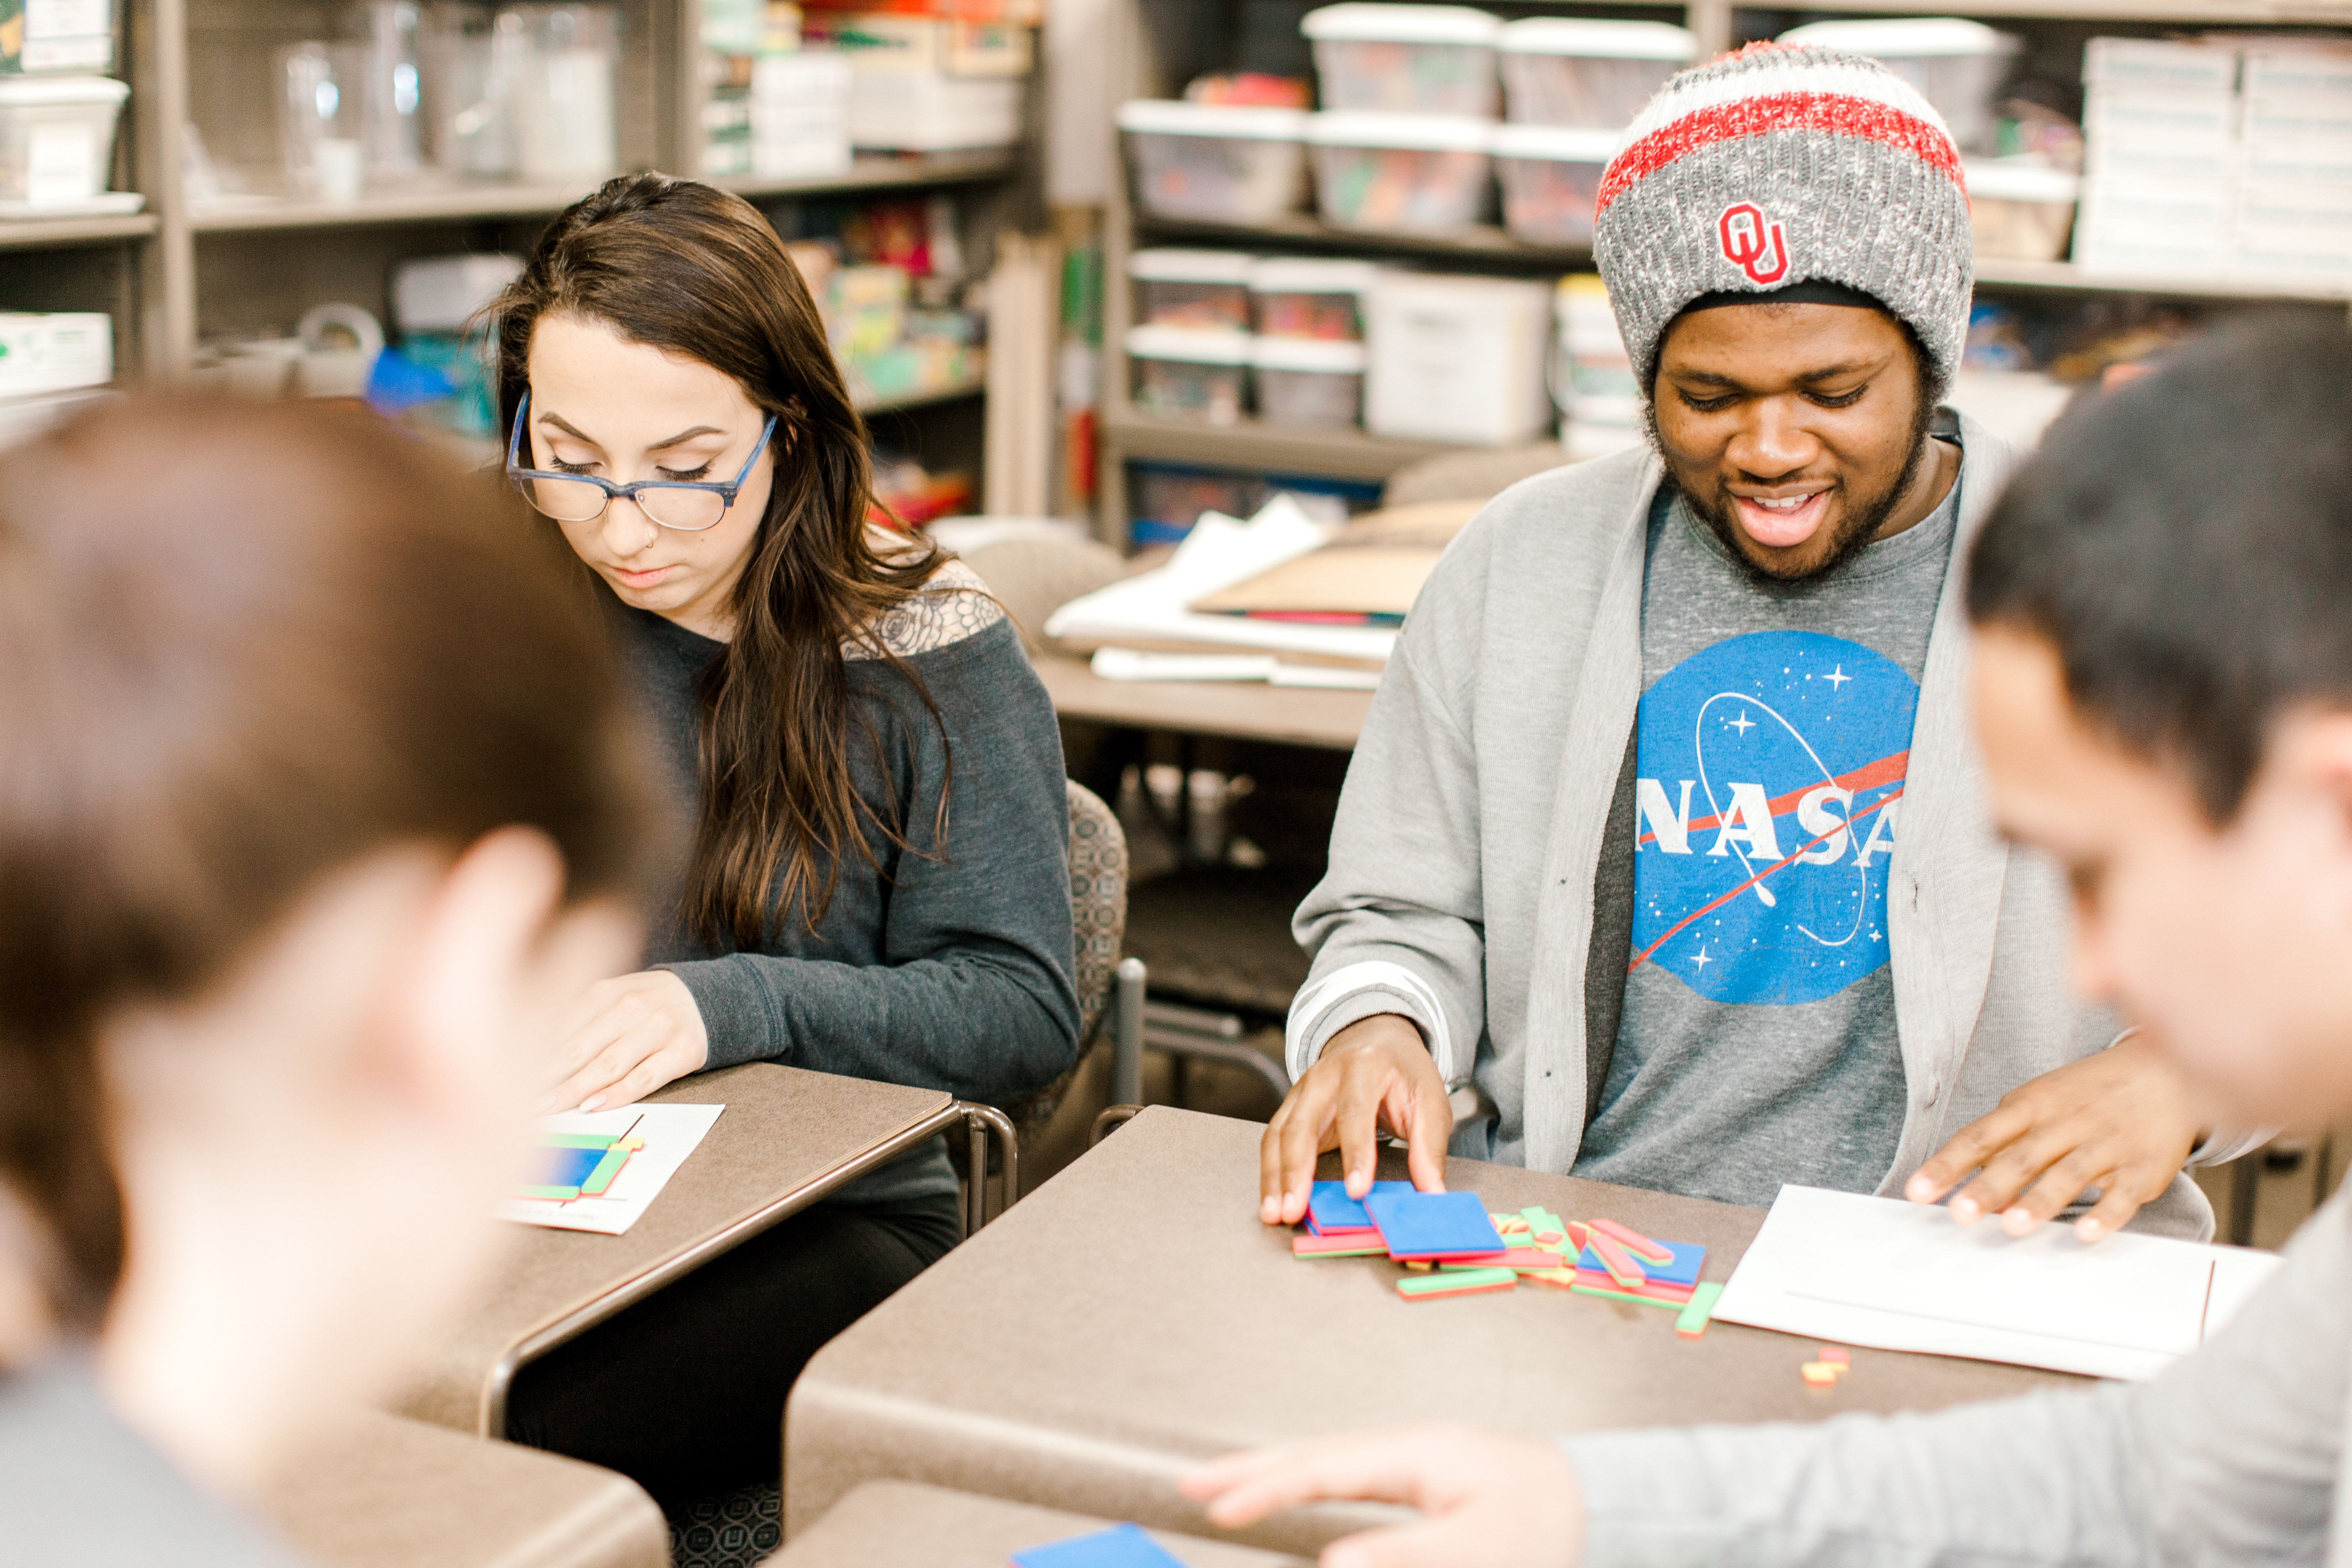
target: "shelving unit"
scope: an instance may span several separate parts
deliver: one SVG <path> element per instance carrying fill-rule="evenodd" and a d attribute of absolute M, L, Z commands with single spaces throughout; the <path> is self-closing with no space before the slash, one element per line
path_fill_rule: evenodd
<path fill-rule="evenodd" d="M 0 219 L 0 309 L 103 310 L 114 315 L 117 366 L 124 378 L 176 379 L 193 364 L 200 341 L 226 332 L 289 329 L 309 306 L 333 300 L 361 304 L 389 322 L 387 290 L 391 265 L 408 257 L 467 250 L 527 250 L 551 216 L 588 192 L 587 183 L 453 183 L 371 191 L 351 205 L 246 195 L 203 205 L 190 200 L 184 181 L 189 124 L 200 128 L 205 151 L 233 178 L 260 192 L 273 183 L 278 153 L 268 66 L 271 49 L 305 38 L 338 36 L 341 0 L 119 0 L 118 74 L 132 87 L 118 138 L 113 188 L 142 192 L 146 207 L 136 215 Z M 1021 148 L 913 156 L 862 154 L 837 178 L 717 180 L 774 215 L 793 204 L 950 188 L 961 195 L 965 253 L 984 268 L 998 228 L 1037 226 L 1039 162 L 1034 132 Z M 700 52 L 701 0 L 622 0 L 624 46 L 615 88 L 620 166 L 697 174 L 707 93 Z M 910 396 L 874 399 L 867 411 L 892 416 L 892 436 L 928 458 L 935 426 L 955 461 L 979 460 L 978 406 L 984 384 L 977 380 Z"/>
<path fill-rule="evenodd" d="M 1106 216 L 1104 348 L 1097 530 L 1108 542 L 1125 543 L 1129 523 L 1126 466 L 1132 461 L 1176 463 L 1204 468 L 1376 479 L 1446 447 L 1388 439 L 1360 431 L 1311 431 L 1244 424 L 1225 428 L 1155 417 L 1135 409 L 1129 396 L 1129 369 L 1120 345 L 1133 313 L 1125 265 L 1131 251 L 1148 244 L 1190 244 L 1286 253 L 1361 256 L 1461 271 L 1541 276 L 1591 269 L 1589 249 L 1529 246 L 1487 226 L 1441 236 L 1370 234 L 1339 228 L 1303 212 L 1263 226 L 1169 221 L 1132 208 L 1122 149 Z M 2071 35 L 2110 29 L 2151 35 L 2173 27 L 2327 27 L 2352 32 L 2352 0 L 1793 0 L 1788 6 L 1739 6 L 1717 0 L 1582 4 L 1575 0 L 1462 0 L 1508 17 L 1535 15 L 1654 16 L 1688 26 L 1706 56 L 1827 14 L 1965 16 L 2008 26 L 2042 24 L 2062 47 L 2074 47 Z M 2098 273 L 2064 261 L 2042 263 L 1979 258 L 1977 285 L 1984 295 L 2130 295 L 2171 301 L 2352 305 L 2352 281 Z M 1202 58 L 1204 39 L 1235 35 L 1193 17 L 1189 32 L 1177 33 L 1177 0 L 1125 0 L 1114 67 L 1131 97 L 1175 96 L 1192 72 L 1221 63 Z"/>

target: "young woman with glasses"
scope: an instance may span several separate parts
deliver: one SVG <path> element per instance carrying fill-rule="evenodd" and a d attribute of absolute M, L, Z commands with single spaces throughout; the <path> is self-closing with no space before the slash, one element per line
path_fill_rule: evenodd
<path fill-rule="evenodd" d="M 867 442 L 811 297 L 772 227 L 743 200 L 698 184 L 645 174 L 614 180 L 558 217 L 496 310 L 509 479 L 597 579 L 694 827 L 676 857 L 670 899 L 641 971 L 598 984 L 581 1002 L 550 1108 L 618 1106 L 694 1071 L 760 1059 L 1002 1102 L 1044 1089 L 1073 1063 L 1076 1035 L 1062 759 L 1055 716 L 1010 624 L 971 572 L 927 545 L 874 527 Z M 791 1380 L 816 1348 L 945 1251 L 961 1234 L 955 1179 L 941 1143 L 868 1177 L 524 1370 L 510 1398 L 510 1435 L 635 1475 L 669 1508 L 778 1475 L 781 1410 Z"/>

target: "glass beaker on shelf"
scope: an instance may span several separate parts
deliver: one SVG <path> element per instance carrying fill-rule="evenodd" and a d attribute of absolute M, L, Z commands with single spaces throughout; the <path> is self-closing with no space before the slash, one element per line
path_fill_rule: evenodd
<path fill-rule="evenodd" d="M 504 7 L 497 14 L 492 42 L 492 69 L 506 78 L 506 102 L 514 139 L 517 172 L 524 178 L 573 183 L 601 181 L 618 171 L 616 106 L 620 21 L 618 8 L 608 5 L 527 5 Z"/>
<path fill-rule="evenodd" d="M 314 40 L 286 47 L 275 52 L 279 139 L 287 184 L 291 194 L 345 203 L 358 198 L 362 158 L 355 84 L 362 62 L 358 50 Z"/>

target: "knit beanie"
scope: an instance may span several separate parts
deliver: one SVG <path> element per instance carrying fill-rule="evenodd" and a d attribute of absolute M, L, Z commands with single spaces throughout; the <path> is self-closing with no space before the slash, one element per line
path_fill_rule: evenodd
<path fill-rule="evenodd" d="M 1771 295 L 1803 282 L 1840 285 L 1874 298 L 1915 331 L 1940 381 L 1948 384 L 1960 362 L 1972 292 L 1972 232 L 1958 154 L 1939 116 L 1916 89 L 1873 59 L 1831 48 L 1761 43 L 1672 78 L 1637 117 L 1597 191 L 1594 256 L 1644 395 L 1654 387 L 1660 341 L 1675 316 L 1705 296 Z"/>

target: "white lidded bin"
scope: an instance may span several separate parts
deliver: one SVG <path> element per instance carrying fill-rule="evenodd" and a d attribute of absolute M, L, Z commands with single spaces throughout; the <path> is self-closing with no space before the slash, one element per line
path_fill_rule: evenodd
<path fill-rule="evenodd" d="M 1658 89 L 1696 56 L 1696 37 L 1687 29 L 1664 23 L 1561 17 L 1532 17 L 1505 25 L 1499 36 L 1499 58 L 1508 118 L 1514 123 L 1614 130 L 1629 125 Z"/>
<path fill-rule="evenodd" d="M 1134 317 L 1139 324 L 1222 331 L 1248 331 L 1251 317 L 1250 274 L 1256 258 L 1248 253 L 1153 247 L 1131 253 L 1127 266 L 1135 301 Z"/>
<path fill-rule="evenodd" d="M 1315 169 L 1318 206 L 1326 221 L 1339 226 L 1384 231 L 1443 233 L 1475 224 L 1488 213 L 1492 185 L 1489 146 L 1496 124 L 1493 121 L 1434 115 L 1328 111 L 1312 116 L 1306 132 Z"/>
<path fill-rule="evenodd" d="M 1236 424 L 1244 412 L 1252 342 L 1249 333 L 1192 331 L 1184 328 L 1146 325 L 1129 329 L 1124 343 L 1133 369 L 1132 399 L 1139 408 L 1154 415 L 1195 419 L 1220 426 Z"/>
<path fill-rule="evenodd" d="M 1370 260 L 1277 256 L 1255 262 L 1249 279 L 1255 329 L 1261 337 L 1334 341 L 1360 341 L 1363 334 L 1363 298 L 1381 271 Z"/>
<path fill-rule="evenodd" d="M 1593 238 L 1595 202 L 1604 174 L 1622 135 L 1622 132 L 1542 125 L 1504 125 L 1494 133 L 1493 153 L 1501 186 L 1505 226 L 1511 234 L 1532 243 L 1564 246 L 1589 246 Z"/>
<path fill-rule="evenodd" d="M 1359 423 L 1361 414 L 1368 352 L 1361 342 L 1287 337 L 1258 337 L 1253 350 L 1257 376 L 1257 401 L 1261 418 L 1267 424 L 1323 428 L 1352 427 Z"/>
<path fill-rule="evenodd" d="M 90 205 L 108 192 L 117 121 L 129 89 L 124 82 L 102 77 L 0 77 L 0 206 L 28 208 L 68 208 Z"/>
<path fill-rule="evenodd" d="M 1992 152 L 1996 138 L 1994 99 L 2021 39 L 1974 21 L 1954 16 L 1816 22 L 1781 33 L 1777 42 L 1832 48 L 1874 58 L 1921 92 L 1938 113 L 1958 147 L 1964 152 Z"/>
<path fill-rule="evenodd" d="M 0 312 L 0 399 L 38 395 L 107 385 L 113 378 L 112 321 L 104 312 L 62 312 L 42 313 Z"/>
<path fill-rule="evenodd" d="M 1137 100 L 1122 104 L 1116 116 L 1131 153 L 1135 199 L 1144 210 L 1165 217 L 1245 225 L 1265 225 L 1301 205 L 1307 190 L 1306 156 L 1302 142 L 1309 115 L 1297 110 L 1193 103 L 1182 100 Z"/>
<path fill-rule="evenodd" d="M 1496 42 L 1503 24 L 1491 15 L 1469 7 L 1351 0 L 1310 10 L 1301 20 L 1301 33 L 1312 43 L 1321 104 L 1326 110 L 1434 114 L 1491 118 L 1496 111 Z"/>
<path fill-rule="evenodd" d="M 2054 262 L 2065 257 L 2081 185 L 2081 177 L 2070 172 L 2023 160 L 1965 160 L 1964 175 L 1970 208 L 1975 252 L 1979 258 Z"/>
<path fill-rule="evenodd" d="M 1374 434 L 1413 439 L 1496 445 L 1524 441 L 1540 433 L 1549 421 L 1544 370 L 1551 332 L 1552 288 L 1542 281 L 1390 272 L 1370 292 L 1365 423 Z"/>

